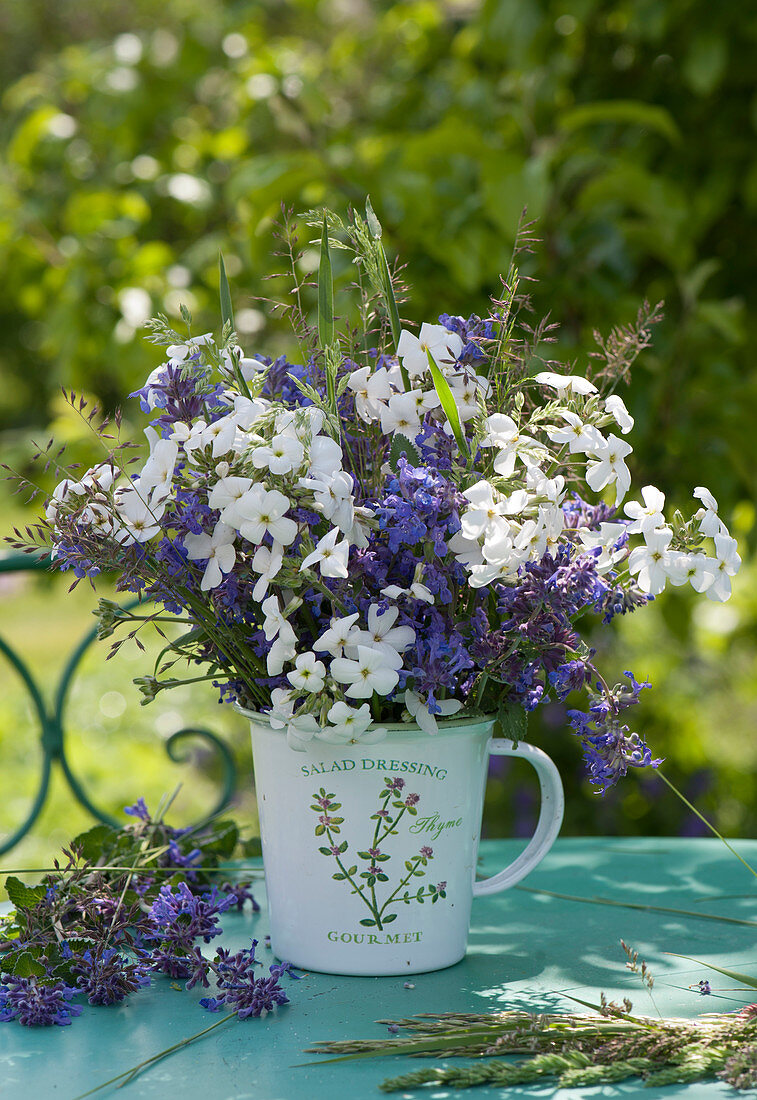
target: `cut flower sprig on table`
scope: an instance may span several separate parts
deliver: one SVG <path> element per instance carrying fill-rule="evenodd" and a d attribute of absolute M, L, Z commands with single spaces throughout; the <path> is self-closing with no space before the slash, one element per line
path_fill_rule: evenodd
<path fill-rule="evenodd" d="M 646 684 L 629 673 L 614 687 L 598 669 L 581 627 L 590 611 L 604 622 L 642 607 L 667 586 L 689 584 L 708 599 L 726 600 L 741 559 L 708 489 L 695 487 L 690 516 L 666 517 L 664 495 L 652 485 L 633 490 L 630 469 L 632 418 L 615 387 L 627 379 L 633 355 L 646 345 L 657 312 L 643 309 L 634 328 L 615 332 L 582 375 L 540 358 L 550 327 L 523 325 L 515 260 L 487 319 L 443 315 L 414 332 L 399 321 L 397 281 L 386 260 L 379 223 L 369 206 L 345 223 L 332 213 L 304 216 L 305 223 L 321 229 L 317 327 L 308 325 L 303 301 L 309 290 L 295 280 L 290 311 L 302 352 L 301 362 L 247 356 L 236 342 L 229 288 L 221 261 L 222 335 L 195 334 L 186 309 L 180 334 L 161 316 L 151 324 L 151 338 L 166 354 L 135 396 L 150 419 L 145 462 L 120 445 L 84 475 L 65 467 L 41 522 L 14 544 L 26 549 L 50 546 L 56 567 L 91 579 L 102 571 L 117 573 L 119 588 L 159 607 L 142 615 L 102 600 L 99 613 L 102 637 L 123 626 L 135 637 L 146 621 L 184 624 L 185 633 L 167 641 L 154 672 L 138 681 L 146 700 L 185 679 L 171 672 L 182 659 L 219 688 L 221 697 L 266 714 L 297 751 L 316 739 L 335 744 L 379 741 L 390 723 L 413 722 L 433 736 L 439 719 L 456 714 L 497 714 L 502 732 L 522 733 L 521 717 L 544 701 L 585 689 L 588 706 L 568 711 L 571 727 L 582 743 L 591 780 L 603 791 L 632 767 L 658 764 L 647 745 L 623 720 Z M 358 272 L 355 295 L 360 324 L 336 324 L 331 255 L 335 247 L 350 249 Z M 297 240 L 288 223 L 288 247 L 296 261 Z"/>

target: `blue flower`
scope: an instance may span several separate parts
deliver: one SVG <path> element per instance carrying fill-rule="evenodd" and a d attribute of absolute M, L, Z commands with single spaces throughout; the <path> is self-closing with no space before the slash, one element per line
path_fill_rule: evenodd
<path fill-rule="evenodd" d="M 68 1026 L 72 1018 L 81 1014 L 82 1007 L 68 1003 L 78 990 L 59 980 L 51 984 L 44 984 L 36 977 L 29 978 L 8 976 L 0 987 L 0 1023 L 16 1020 L 24 1026 Z"/>
<path fill-rule="evenodd" d="M 150 983 L 148 968 L 142 963 L 129 962 L 116 949 L 99 947 L 93 951 L 89 949 L 75 958 L 72 969 L 77 976 L 76 983 L 91 1005 L 110 1005 L 122 1002 L 129 994 Z"/>

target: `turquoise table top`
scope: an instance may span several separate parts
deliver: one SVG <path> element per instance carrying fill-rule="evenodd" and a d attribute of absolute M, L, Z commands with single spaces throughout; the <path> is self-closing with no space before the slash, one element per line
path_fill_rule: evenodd
<path fill-rule="evenodd" d="M 757 965 L 754 927 L 695 918 L 678 909 L 756 921 L 757 891 L 750 872 L 715 839 L 560 839 L 544 862 L 519 888 L 474 901 L 469 951 L 464 961 L 447 970 L 412 977 L 413 989 L 405 989 L 405 977 L 351 978 L 312 973 L 285 985 L 292 1002 L 264 1020 L 231 1021 L 144 1072 L 122 1090 L 106 1087 L 97 1096 L 180 1098 L 184 1100 L 311 1100 L 381 1097 L 377 1086 L 382 1079 L 435 1063 L 394 1057 L 323 1066 L 303 1049 L 316 1040 L 388 1036 L 376 1020 L 437 1011 L 484 1011 L 511 1008 L 555 1011 L 576 1009 L 565 993 L 596 1002 L 600 989 L 613 999 L 631 998 L 638 1013 L 655 1014 L 647 992 L 626 968 L 620 938 L 637 950 L 655 976 L 654 998 L 662 1014 L 692 1017 L 704 1012 L 732 1011 L 756 998 L 706 969 L 664 953 L 676 952 L 755 974 Z M 123 1006 L 86 1009 L 66 1028 L 24 1029 L 13 1023 L 0 1024 L 0 1100 L 52 1097 L 69 1100 L 216 1021 L 198 1005 L 203 990 L 184 991 L 162 977 Z M 742 1096 L 721 1082 L 645 1090 L 638 1080 L 621 1085 L 563 1091 L 560 1097 L 683 1097 L 687 1100 Z M 393 1095 L 416 1100 L 487 1100 L 495 1096 L 543 1098 L 553 1091 L 541 1084 L 508 1090 L 481 1088 L 462 1092 L 438 1087 Z M 262 944 L 268 928 L 265 912 L 254 915 L 225 915 L 223 944 L 237 950 L 256 937 Z M 517 854 L 520 841 L 487 841 L 481 845 L 481 872 L 492 873 Z M 740 841 L 734 845 L 751 864 L 757 863 L 757 841 Z M 711 981 L 714 993 L 706 998 L 690 987 L 704 977 Z M 611 906 L 576 899 L 607 898 L 619 904 Z M 262 882 L 254 888 L 259 901 L 265 903 Z"/>

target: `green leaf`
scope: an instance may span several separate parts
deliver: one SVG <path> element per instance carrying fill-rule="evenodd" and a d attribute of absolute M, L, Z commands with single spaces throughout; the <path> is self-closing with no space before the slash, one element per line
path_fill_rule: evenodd
<path fill-rule="evenodd" d="M 416 467 L 421 466 L 421 458 L 416 446 L 401 433 L 396 433 L 393 438 L 389 455 L 389 464 L 396 472 L 398 469 L 398 462 L 403 453 L 410 464 Z"/>
<path fill-rule="evenodd" d="M 80 834 L 73 840 L 71 846 L 80 852 L 83 859 L 94 864 L 103 857 L 112 846 L 116 845 L 119 835 L 117 830 L 107 824 L 99 824 Z"/>
<path fill-rule="evenodd" d="M 334 302 L 333 275 L 330 254 L 327 219 L 324 212 L 320 256 L 318 282 L 318 330 L 320 347 L 325 348 L 331 346 L 334 342 L 335 329 L 334 320 Z"/>
<path fill-rule="evenodd" d="M 22 952 L 15 957 L 10 968 L 10 973 L 18 977 L 23 977 L 27 978 L 32 976 L 41 977 L 45 975 L 46 971 L 44 965 L 34 959 L 31 953 L 27 952 Z"/>
<path fill-rule="evenodd" d="M 360 925 L 367 927 L 376 927 L 376 921 L 370 918 L 364 918 L 359 921 Z"/>
<path fill-rule="evenodd" d="M 427 348 L 427 356 L 432 377 L 436 391 L 461 452 L 467 457 L 470 453 L 467 441 L 463 432 L 457 406 L 448 383 L 435 361 L 430 351 Z"/>
<path fill-rule="evenodd" d="M 680 144 L 681 134 L 672 116 L 665 108 L 636 100 L 613 99 L 608 101 L 601 101 L 584 104 L 567 111 L 560 116 L 559 125 L 563 131 L 572 131 L 587 126 L 604 123 L 615 123 L 637 125 L 644 129 L 653 130 L 665 137 L 673 144 Z"/>
<path fill-rule="evenodd" d="M 369 196 L 366 196 L 366 222 L 373 239 L 381 239 L 382 235 L 382 227 L 372 207 Z"/>
<path fill-rule="evenodd" d="M 401 330 L 401 323 L 388 262 L 381 238 L 382 232 L 380 223 L 374 212 L 369 199 L 366 199 L 366 222 L 375 243 L 376 253 L 381 281 L 381 292 L 390 325 L 395 348 L 398 348 Z M 409 377 L 404 366 L 400 362 L 400 369 L 405 391 L 411 389 Z"/>
<path fill-rule="evenodd" d="M 338 881 L 345 880 L 347 876 L 342 873 L 338 872 L 332 875 L 332 879 Z"/>
<path fill-rule="evenodd" d="M 397 914 L 390 914 L 382 918 L 382 923 L 385 924 L 393 922 L 397 919 Z"/>
<path fill-rule="evenodd" d="M 319 823 L 315 828 L 315 836 L 322 836 L 325 832 L 325 826 Z"/>
<path fill-rule="evenodd" d="M 229 285 L 222 254 L 219 250 L 219 274 L 220 278 L 219 285 L 221 314 L 223 323 L 229 323 L 233 329 L 234 325 L 233 312 Z"/>
<path fill-rule="evenodd" d="M 348 873 L 350 876 L 354 876 L 356 874 L 357 870 L 357 865 L 353 865 L 350 869 L 349 867 Z"/>
<path fill-rule="evenodd" d="M 357 852 L 358 857 L 364 860 L 369 860 L 372 858 L 367 850 L 361 850 Z"/>
<path fill-rule="evenodd" d="M 331 849 L 328 847 L 323 846 L 318 849 L 320 853 L 329 856 L 332 854 Z"/>
<path fill-rule="evenodd" d="M 527 729 L 527 714 L 523 707 L 503 699 L 498 708 L 494 731 L 497 735 L 513 741 L 516 747 L 520 740 L 525 740 Z"/>
<path fill-rule="evenodd" d="M 724 975 L 749 987 L 757 989 L 757 977 L 750 976 L 745 974 L 728 969 L 719 967 L 688 956 L 670 952 L 665 952 L 667 954 L 692 961 Z"/>
<path fill-rule="evenodd" d="M 239 830 L 236 824 L 230 820 L 221 820 L 213 824 L 210 834 L 200 834 L 198 839 L 206 857 L 213 856 L 219 859 L 227 859 L 232 857 L 238 841 Z"/>
<path fill-rule="evenodd" d="M 340 854 L 344 853 L 348 848 L 348 843 L 345 839 L 339 847 L 339 850 Z"/>
<path fill-rule="evenodd" d="M 31 887 L 24 884 L 21 880 L 14 876 L 9 876 L 5 882 L 5 887 L 9 900 L 16 908 L 25 909 L 32 908 L 45 897 L 46 887 L 42 884 Z"/>

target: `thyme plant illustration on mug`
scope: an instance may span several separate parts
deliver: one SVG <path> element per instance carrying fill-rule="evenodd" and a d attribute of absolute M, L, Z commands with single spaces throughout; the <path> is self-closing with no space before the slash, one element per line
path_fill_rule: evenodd
<path fill-rule="evenodd" d="M 325 836 L 330 844 L 319 847 L 320 854 L 335 859 L 338 870 L 331 876 L 333 880 L 348 882 L 367 907 L 372 916 L 360 919 L 360 925 L 380 929 L 397 919 L 397 913 L 390 911 L 390 906 L 408 905 L 414 902 L 421 904 L 427 899 L 433 904 L 446 897 L 446 882 L 419 886 L 415 891 L 408 888 L 413 879 L 424 877 L 429 862 L 433 857 L 433 849 L 424 843 L 417 855 L 404 861 L 404 874 L 393 890 L 388 865 L 393 856 L 380 847 L 397 834 L 400 821 L 407 815 L 415 818 L 420 797 L 415 793 L 402 794 L 405 783 L 402 778 L 391 779 L 386 777 L 384 789 L 379 792 L 379 806 L 369 819 L 375 822 L 370 847 L 356 852 L 358 860 L 367 865 L 361 871 L 358 864 L 347 867 L 348 840 L 337 840 L 344 818 L 336 815 L 342 805 L 321 787 L 310 807 L 319 815 L 315 830 L 315 837 Z M 390 891 L 381 903 L 376 894 L 379 884 L 390 884 L 385 890 Z"/>

